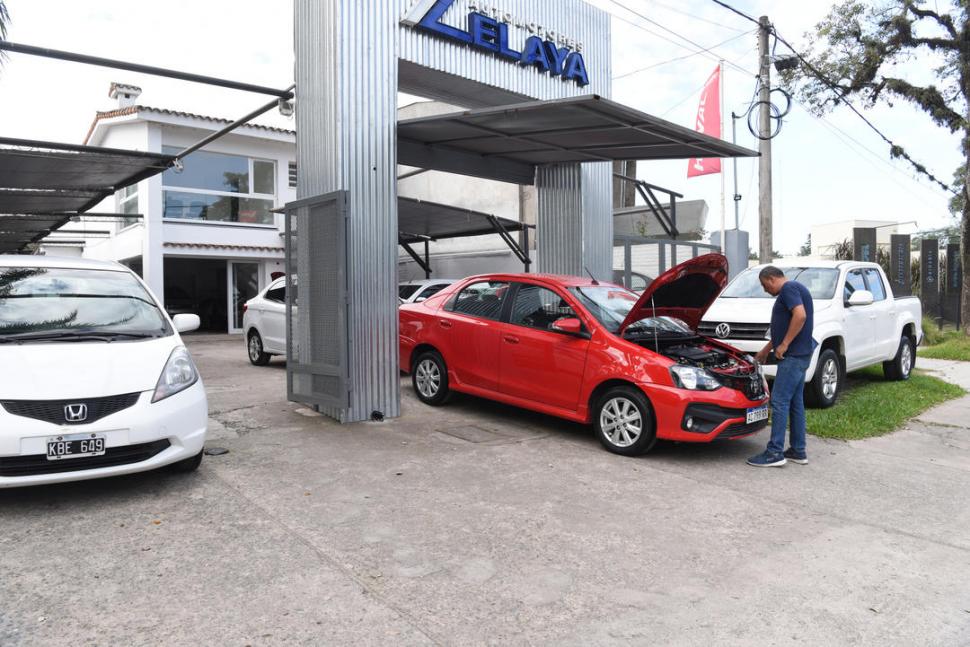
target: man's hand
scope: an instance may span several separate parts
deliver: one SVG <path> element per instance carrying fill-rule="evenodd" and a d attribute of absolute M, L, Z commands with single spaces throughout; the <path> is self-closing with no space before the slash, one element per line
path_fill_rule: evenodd
<path fill-rule="evenodd" d="M 756 353 L 755 358 L 758 363 L 763 364 L 767 361 L 770 350 L 768 346 L 767 346 Z"/>
<path fill-rule="evenodd" d="M 774 352 L 777 359 L 780 360 L 784 359 L 784 356 L 787 352 L 789 344 L 783 342 L 776 348 Z"/>

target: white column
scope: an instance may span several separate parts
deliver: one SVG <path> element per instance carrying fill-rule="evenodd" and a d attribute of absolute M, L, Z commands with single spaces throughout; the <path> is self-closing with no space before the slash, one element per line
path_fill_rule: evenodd
<path fill-rule="evenodd" d="M 163 218 L 162 177 L 160 173 L 140 182 L 138 192 L 139 212 L 143 214 L 144 231 L 142 245 L 142 258 L 143 278 L 159 300 L 164 301 Z M 161 152 L 161 128 L 151 123 L 148 128 L 148 151 Z"/>

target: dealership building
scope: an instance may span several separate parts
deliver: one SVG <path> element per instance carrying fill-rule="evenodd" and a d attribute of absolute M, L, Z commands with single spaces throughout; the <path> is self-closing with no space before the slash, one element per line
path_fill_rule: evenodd
<path fill-rule="evenodd" d="M 8 193 L 10 213 L 34 213 L 54 230 L 64 222 L 66 205 L 81 215 L 115 191 L 99 211 L 121 212 L 113 224 L 80 217 L 85 256 L 121 260 L 139 271 L 170 308 L 199 308 L 210 330 L 239 330 L 241 303 L 280 271 L 299 284 L 299 304 L 289 316 L 288 395 L 344 422 L 400 415 L 397 291 L 404 249 L 414 263 L 439 239 L 488 234 L 498 236 L 525 271 L 610 277 L 617 257 L 613 207 L 613 162 L 663 160 L 757 155 L 747 150 L 611 101 L 610 15 L 580 0 L 479 2 L 475 0 L 294 0 L 296 132 L 246 125 L 258 111 L 236 122 L 139 105 L 137 88 L 116 84 L 111 91 L 119 105 L 96 116 L 83 153 L 101 167 L 80 166 L 85 158 L 58 152 L 35 156 L 34 165 L 81 170 L 75 177 L 99 180 L 98 191 L 26 169 L 10 179 L 50 191 Z M 268 94 L 286 102 L 292 92 L 155 69 L 151 73 Z M 669 238 L 680 240 L 673 200 L 667 213 L 654 197 L 654 214 Z M 398 113 L 402 93 L 438 102 Z M 11 228 L 6 246 L 28 244 L 37 239 Z M 627 240 L 620 255 L 628 262 L 634 251 Z M 47 240 L 50 246 L 72 244 L 56 235 Z M 680 252 L 674 244 L 665 257 L 670 265 Z M 109 62 L 109 66 L 132 69 L 128 63 Z M 641 181 L 641 195 L 653 195 Z"/>

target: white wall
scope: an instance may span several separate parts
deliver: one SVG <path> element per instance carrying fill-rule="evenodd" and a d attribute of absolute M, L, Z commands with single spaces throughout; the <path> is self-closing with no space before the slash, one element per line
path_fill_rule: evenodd
<path fill-rule="evenodd" d="M 825 258 L 831 257 L 833 247 L 846 240 L 853 241 L 853 228 L 862 228 L 877 227 L 877 245 L 890 245 L 890 235 L 898 233 L 899 225 L 893 221 L 861 219 L 831 222 L 812 226 L 811 231 L 811 247 L 812 257 Z"/>

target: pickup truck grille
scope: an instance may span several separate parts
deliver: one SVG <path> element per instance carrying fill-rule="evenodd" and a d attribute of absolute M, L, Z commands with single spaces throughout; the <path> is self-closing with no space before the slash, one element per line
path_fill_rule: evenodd
<path fill-rule="evenodd" d="M 698 333 L 705 336 L 722 339 L 763 340 L 769 328 L 769 324 L 751 323 L 741 323 L 710 321 L 702 321 L 698 327 Z M 722 337 L 717 334 L 717 327 L 723 324 L 729 326 L 730 331 L 726 336 Z"/>

